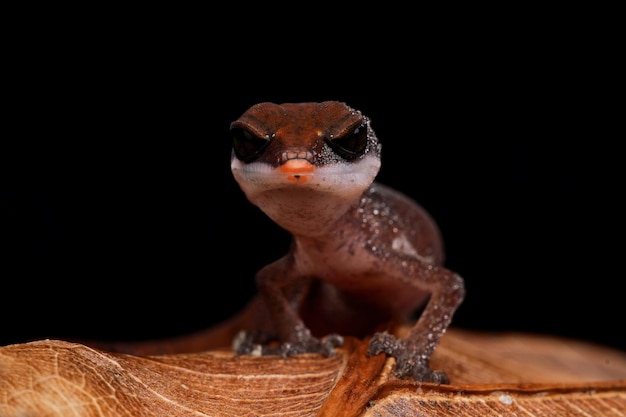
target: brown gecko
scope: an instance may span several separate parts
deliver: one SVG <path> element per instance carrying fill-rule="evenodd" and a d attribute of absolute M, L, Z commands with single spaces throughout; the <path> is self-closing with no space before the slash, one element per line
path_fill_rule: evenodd
<path fill-rule="evenodd" d="M 374 181 L 380 167 L 381 146 L 365 115 L 341 102 L 328 101 L 318 103 L 255 104 L 230 125 L 233 147 L 231 167 L 234 177 L 249 200 L 294 237 L 289 252 L 283 257 L 258 271 L 256 281 L 261 301 L 256 304 L 258 314 L 250 315 L 244 332 L 237 337 L 234 345 L 238 354 L 280 354 L 287 356 L 307 352 L 315 352 L 331 355 L 344 336 L 370 337 L 369 355 L 384 353 L 396 358 L 396 375 L 426 382 L 449 383 L 446 373 L 430 369 L 430 358 L 465 295 L 463 278 L 443 266 L 444 252 L 440 231 L 430 215 L 418 204 L 399 192 Z M 406 337 L 400 339 L 387 332 L 395 324 L 404 322 L 421 309 L 421 314 Z"/>

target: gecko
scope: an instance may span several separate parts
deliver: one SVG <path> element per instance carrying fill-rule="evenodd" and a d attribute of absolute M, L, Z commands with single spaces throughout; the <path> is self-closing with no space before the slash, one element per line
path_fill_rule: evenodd
<path fill-rule="evenodd" d="M 444 267 L 444 245 L 441 231 L 433 218 L 423 207 L 403 193 L 376 181 L 381 164 L 381 145 L 368 117 L 341 101 L 278 103 L 266 102 L 255 104 L 229 125 L 232 139 L 231 170 L 234 178 L 248 200 L 292 236 L 288 252 L 282 257 L 260 269 L 255 277 L 262 313 L 257 314 L 235 338 L 233 345 L 238 354 L 281 355 L 288 357 L 303 353 L 320 353 L 330 357 L 346 336 L 369 337 L 368 354 L 372 356 L 383 354 L 395 358 L 395 376 L 425 382 L 450 384 L 446 372 L 431 369 L 430 358 L 465 296 L 465 286 L 462 276 Z M 413 321 L 407 334 L 398 338 L 390 331 L 396 323 L 406 323 L 418 312 L 420 317 Z"/>

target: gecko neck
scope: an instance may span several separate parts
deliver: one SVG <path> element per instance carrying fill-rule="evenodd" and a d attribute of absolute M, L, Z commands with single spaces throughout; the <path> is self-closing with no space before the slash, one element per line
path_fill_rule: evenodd
<path fill-rule="evenodd" d="M 287 188 L 268 191 L 259 195 L 252 201 L 269 217 L 277 224 L 295 236 L 317 237 L 325 235 L 336 229 L 336 225 L 349 209 L 357 203 L 362 191 L 355 194 L 344 194 L 338 195 L 334 193 L 316 191 L 308 189 L 292 189 Z"/>

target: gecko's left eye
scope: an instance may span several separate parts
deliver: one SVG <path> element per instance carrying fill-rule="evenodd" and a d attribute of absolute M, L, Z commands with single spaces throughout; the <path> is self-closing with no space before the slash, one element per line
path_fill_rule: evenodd
<path fill-rule="evenodd" d="M 235 154 L 238 159 L 244 162 L 251 162 L 258 157 L 269 143 L 270 141 L 264 138 L 259 137 L 244 129 L 239 127 L 233 127 L 230 129 L 233 140 L 233 149 Z"/>
<path fill-rule="evenodd" d="M 330 146 L 338 155 L 347 160 L 352 160 L 357 158 L 363 154 L 366 150 L 368 137 L 367 136 L 367 127 L 365 124 L 361 124 L 347 133 L 338 137 L 332 138 L 327 141 Z"/>

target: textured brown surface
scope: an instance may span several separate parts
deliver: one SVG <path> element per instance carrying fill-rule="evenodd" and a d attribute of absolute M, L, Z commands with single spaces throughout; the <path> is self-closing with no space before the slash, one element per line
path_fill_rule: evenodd
<path fill-rule="evenodd" d="M 597 384 L 557 387 L 553 385 L 525 387 L 516 386 L 474 387 L 439 387 L 432 389 L 428 388 L 417 391 L 406 387 L 387 387 L 386 394 L 372 401 L 371 407 L 360 416 L 367 417 L 396 416 L 456 416 L 460 417 L 491 416 L 557 416 L 561 417 L 576 416 L 626 416 L 626 387 L 623 383 L 616 387 L 609 384 Z"/>
<path fill-rule="evenodd" d="M 562 416 L 599 415 L 626 416 L 626 353 L 570 340 L 517 334 L 503 335 L 480 334 L 454 329 L 447 333 L 433 358 L 433 368 L 448 371 L 452 384 L 438 386 L 394 379 L 391 375 L 392 361 L 381 355 L 371 358 L 366 355 L 366 343 L 350 338 L 334 357 L 326 358 L 315 355 L 303 355 L 287 359 L 272 357 L 237 357 L 226 349 L 195 353 L 146 356 L 111 353 L 66 341 L 48 340 L 0 347 L 0 417 L 49 416 L 346 416 L 513 416 Z"/>

